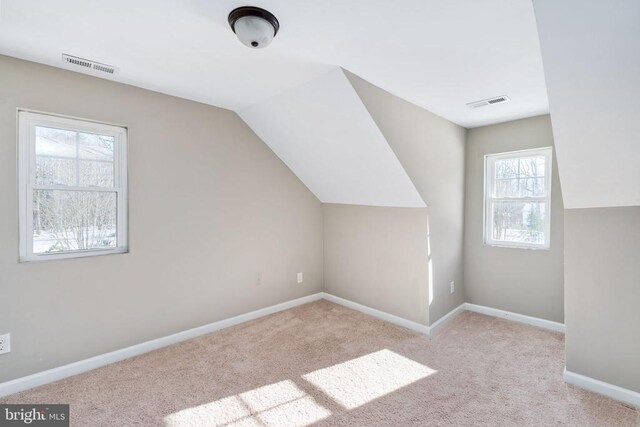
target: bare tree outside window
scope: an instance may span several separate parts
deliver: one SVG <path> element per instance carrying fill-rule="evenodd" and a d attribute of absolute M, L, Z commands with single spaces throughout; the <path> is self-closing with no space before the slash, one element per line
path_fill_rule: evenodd
<path fill-rule="evenodd" d="M 92 188 L 106 189 L 114 187 L 114 137 L 38 126 L 34 129 L 36 134 L 35 149 L 36 159 L 35 180 L 37 185 L 48 189 L 33 189 L 33 227 L 34 253 L 60 252 L 112 248 L 116 246 L 116 208 L 117 200 L 115 192 L 103 191 L 91 191 Z"/>
<path fill-rule="evenodd" d="M 487 171 L 490 175 L 486 180 L 487 206 L 487 217 L 490 222 L 487 226 L 487 235 L 490 241 L 497 243 L 501 242 L 534 246 L 545 246 L 547 242 L 549 192 L 548 187 L 550 180 L 547 175 L 548 171 L 547 162 L 551 155 L 543 150 L 537 154 L 502 154 L 488 157 Z"/>
<path fill-rule="evenodd" d="M 44 114 L 20 111 L 19 116 L 21 227 L 20 260 L 55 259 L 111 253 L 127 252 L 126 205 L 126 129 L 122 127 Z"/>
<path fill-rule="evenodd" d="M 34 249 L 36 253 L 86 250 L 116 247 L 116 193 L 103 192 L 34 190 Z"/>

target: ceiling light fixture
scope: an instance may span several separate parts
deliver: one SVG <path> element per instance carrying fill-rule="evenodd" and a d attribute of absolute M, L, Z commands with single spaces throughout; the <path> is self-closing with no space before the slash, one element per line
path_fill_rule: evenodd
<path fill-rule="evenodd" d="M 269 45 L 279 30 L 279 23 L 275 16 L 266 10 L 256 7 L 246 6 L 237 8 L 230 12 L 228 19 L 229 24 L 234 32 L 242 43 L 248 47 L 255 49 L 263 48 Z"/>

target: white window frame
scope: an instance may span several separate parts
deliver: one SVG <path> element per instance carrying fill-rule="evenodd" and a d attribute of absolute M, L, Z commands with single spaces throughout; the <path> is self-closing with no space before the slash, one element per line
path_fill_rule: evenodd
<path fill-rule="evenodd" d="M 21 262 L 41 261 L 85 257 L 128 252 L 128 207 L 127 184 L 127 128 L 88 120 L 18 109 L 18 179 L 20 239 L 19 244 L 19 258 Z M 34 189 L 66 190 L 71 191 L 96 191 L 115 192 L 117 201 L 116 232 L 117 246 L 113 248 L 84 250 L 37 254 L 33 253 L 33 195 Z M 47 186 L 35 185 L 36 156 L 35 151 L 35 130 L 36 126 L 50 127 L 67 130 L 100 134 L 114 137 L 114 187 L 107 188 L 62 186 L 49 185 Z"/>
<path fill-rule="evenodd" d="M 531 249 L 541 249 L 546 250 L 550 248 L 551 196 L 552 172 L 553 168 L 552 159 L 552 147 L 543 147 L 541 148 L 531 149 L 485 155 L 484 170 L 485 168 L 484 187 L 484 244 L 490 246 Z M 525 202 L 530 201 L 545 201 L 545 242 L 541 244 L 537 244 L 524 242 L 508 242 L 493 239 L 493 211 L 491 208 L 492 202 L 496 200 Z M 542 155 L 545 157 L 545 196 L 539 197 L 493 197 L 493 193 L 496 161 L 510 159 L 525 157 L 535 156 Z"/>

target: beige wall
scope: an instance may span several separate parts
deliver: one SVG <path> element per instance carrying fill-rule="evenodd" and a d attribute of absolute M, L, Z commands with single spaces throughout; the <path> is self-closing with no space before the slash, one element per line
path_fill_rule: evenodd
<path fill-rule="evenodd" d="M 0 57 L 0 262 L 0 333 L 11 332 L 12 353 L 0 356 L 0 382 L 61 365 L 319 291 L 323 283 L 322 210 L 320 202 L 233 112 L 91 77 L 5 57 Z M 124 254 L 36 263 L 18 263 L 18 240 L 16 148 L 16 111 L 18 107 L 121 124 L 129 127 L 129 198 L 130 254 Z M 304 272 L 305 283 L 296 285 L 296 272 Z M 256 285 L 256 273 L 262 273 L 262 285 Z"/>
<path fill-rule="evenodd" d="M 427 218 L 427 210 L 423 208 L 378 207 L 334 204 L 324 204 L 324 275 L 325 291 L 337 296 L 420 323 L 428 324 Z"/>
<path fill-rule="evenodd" d="M 640 207 L 614 207 L 610 208 L 572 209 L 565 211 L 565 290 L 566 312 L 566 364 L 567 370 L 638 392 L 640 389 Z"/>
<path fill-rule="evenodd" d="M 563 223 L 563 205 L 557 165 L 554 157 L 552 176 L 551 225 L 550 250 L 536 250 L 485 246 L 483 240 L 484 155 L 489 154 L 541 147 L 553 146 L 553 137 L 549 115 L 546 115 L 494 125 L 471 129 L 467 134 L 466 161 L 465 246 L 465 289 L 468 302 L 559 322 L 564 322 L 563 277 L 563 254 L 564 246 Z"/>
<path fill-rule="evenodd" d="M 432 291 L 429 297 L 429 324 L 433 323 L 459 305 L 464 302 L 463 263 L 464 195 L 465 157 L 465 129 L 450 122 L 426 110 L 399 98 L 369 83 L 350 73 L 346 73 L 360 97 L 427 205 L 428 211 L 430 246 L 430 258 L 432 269 Z M 451 295 L 449 283 L 455 280 L 456 292 Z"/>

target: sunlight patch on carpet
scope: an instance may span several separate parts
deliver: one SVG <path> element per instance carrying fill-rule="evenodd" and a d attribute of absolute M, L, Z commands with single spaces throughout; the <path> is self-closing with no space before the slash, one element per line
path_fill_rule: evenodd
<path fill-rule="evenodd" d="M 353 409 L 365 404 L 435 373 L 436 371 L 426 366 L 386 349 L 384 349 L 349 361 L 303 375 L 303 378 L 325 393 L 346 409 Z"/>
<path fill-rule="evenodd" d="M 289 380 L 285 380 L 221 399 L 216 401 L 185 409 L 169 415 L 164 419 L 166 427 L 189 426 L 227 426 L 231 427 L 250 426 L 307 426 L 330 416 L 331 412 L 319 404 L 310 396 Z"/>

